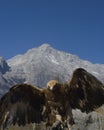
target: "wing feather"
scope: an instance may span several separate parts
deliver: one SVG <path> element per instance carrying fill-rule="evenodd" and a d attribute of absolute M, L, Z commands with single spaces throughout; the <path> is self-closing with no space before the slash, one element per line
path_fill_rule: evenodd
<path fill-rule="evenodd" d="M 81 68 L 77 68 L 79 69 L 76 69 L 73 73 L 71 81 L 69 83 L 69 94 L 70 100 L 69 98 L 72 108 L 78 108 L 82 110 L 83 111 L 89 112 L 96 109 L 98 107 L 102 105 L 103 103 L 104 105 L 104 85 L 94 76 L 92 74 Z"/>
<path fill-rule="evenodd" d="M 43 107 L 45 103 L 45 97 L 43 91 L 37 87 L 31 86 L 33 85 L 23 84 L 18 84 L 20 85 L 15 85 L 1 98 L 0 103 L 0 126 L 5 128 L 11 125 L 19 124 L 17 125 L 21 126 L 19 125 L 24 125 L 30 123 L 37 123 L 41 122 L 42 118 L 41 112 Z"/>

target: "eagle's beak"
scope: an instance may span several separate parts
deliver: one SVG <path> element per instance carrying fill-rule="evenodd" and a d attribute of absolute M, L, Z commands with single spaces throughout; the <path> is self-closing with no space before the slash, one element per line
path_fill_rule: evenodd
<path fill-rule="evenodd" d="M 52 91 L 53 90 L 53 86 L 50 86 L 50 90 Z"/>

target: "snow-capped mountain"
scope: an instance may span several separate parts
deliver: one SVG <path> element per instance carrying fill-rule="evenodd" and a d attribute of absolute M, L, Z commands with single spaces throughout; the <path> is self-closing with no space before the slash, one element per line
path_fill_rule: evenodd
<path fill-rule="evenodd" d="M 88 71 L 94 75 L 100 80 L 104 83 L 104 65 L 102 64 L 92 64 L 91 62 L 84 60 L 80 59 L 78 56 L 74 55 L 61 51 L 57 50 L 53 48 L 48 44 L 44 44 L 36 48 L 33 48 L 29 50 L 24 54 L 22 55 L 18 55 L 6 61 L 2 58 L 0 60 L 0 83 L 1 81 L 0 88 L 0 95 L 2 95 L 7 89 L 15 84 L 20 83 L 29 83 L 37 86 L 44 87 L 46 86 L 47 81 L 51 80 L 52 79 L 57 79 L 61 81 L 61 82 L 65 82 L 69 80 L 73 70 L 79 67 L 85 68 Z"/>

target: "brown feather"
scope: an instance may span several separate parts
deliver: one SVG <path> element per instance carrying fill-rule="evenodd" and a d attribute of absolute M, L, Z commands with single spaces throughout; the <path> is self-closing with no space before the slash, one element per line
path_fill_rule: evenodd
<path fill-rule="evenodd" d="M 82 110 L 83 111 L 89 112 L 102 105 L 103 103 L 104 105 L 104 85 L 94 76 L 85 70 L 81 68 L 77 68 L 79 69 L 76 69 L 73 73 L 71 81 L 69 83 L 69 95 L 71 106 L 74 108 L 78 108 Z"/>
<path fill-rule="evenodd" d="M 38 88 L 31 85 L 25 84 L 20 84 L 18 85 L 14 85 L 10 90 L 10 91 L 3 96 L 0 101 L 0 126 L 6 127 L 12 125 L 18 124 L 20 127 L 20 125 L 24 125 L 30 123 L 38 123 L 42 121 L 42 114 L 41 116 L 42 109 L 45 104 L 45 96 L 42 90 Z"/>

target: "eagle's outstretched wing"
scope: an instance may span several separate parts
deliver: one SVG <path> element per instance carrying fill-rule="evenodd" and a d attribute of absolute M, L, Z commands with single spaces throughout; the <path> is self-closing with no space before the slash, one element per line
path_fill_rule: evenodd
<path fill-rule="evenodd" d="M 5 128 L 11 126 L 9 125 L 13 125 L 18 124 L 19 126 L 31 123 L 38 123 L 42 121 L 42 117 L 41 113 L 44 105 L 45 103 L 45 97 L 43 91 L 37 87 L 33 87 L 32 85 L 24 84 L 14 85 L 1 99 L 0 102 L 0 127 L 1 127 Z"/>
<path fill-rule="evenodd" d="M 95 109 L 103 104 L 104 104 L 104 85 L 94 76 L 85 70 L 81 68 L 76 69 L 73 73 L 72 78 L 68 84 L 69 88 L 69 101 L 72 108 L 78 108 L 82 111 L 90 112 L 91 111 L 95 110 Z"/>

